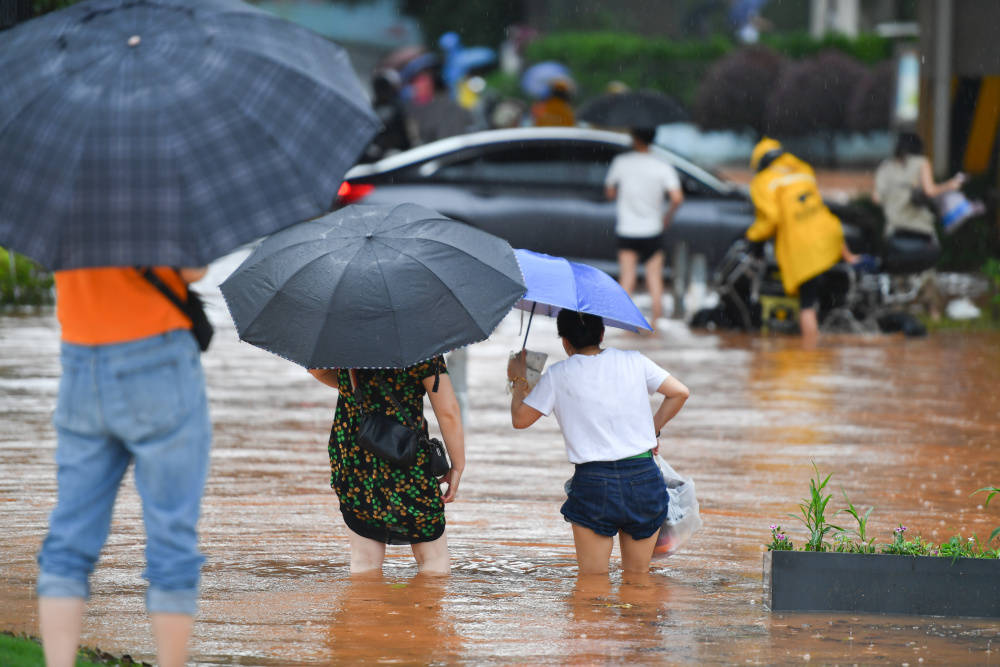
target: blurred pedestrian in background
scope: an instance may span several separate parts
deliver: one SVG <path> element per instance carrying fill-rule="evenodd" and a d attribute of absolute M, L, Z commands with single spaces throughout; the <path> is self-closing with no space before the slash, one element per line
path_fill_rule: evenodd
<path fill-rule="evenodd" d="M 750 242 L 762 242 L 775 237 L 775 254 L 785 292 L 790 296 L 798 295 L 800 304 L 799 321 L 801 335 L 808 345 L 814 344 L 819 335 L 818 308 L 822 297 L 828 289 L 826 273 L 842 259 L 855 264 L 860 258 L 850 252 L 845 242 L 841 221 L 828 210 L 820 195 L 812 168 L 802 160 L 784 150 L 778 141 L 764 136 L 751 153 L 751 169 L 755 172 L 750 184 L 750 192 L 756 215 L 755 221 L 745 233 Z"/>
<path fill-rule="evenodd" d="M 545 98 L 534 103 L 531 107 L 531 114 L 533 125 L 538 126 L 572 126 L 576 125 L 575 113 L 571 104 L 572 96 L 572 87 L 569 81 L 562 79 L 556 79 L 549 84 L 549 95 Z"/>
<path fill-rule="evenodd" d="M 458 103 L 452 96 L 449 89 L 441 75 L 439 67 L 426 73 L 430 78 L 432 86 L 432 94 L 426 101 L 416 98 L 411 102 L 409 110 L 416 132 L 416 143 L 423 144 L 444 138 L 465 133 L 472 129 L 476 120 L 473 114 Z"/>
<path fill-rule="evenodd" d="M 893 156 L 880 163 L 875 174 L 873 200 L 881 206 L 886 222 L 884 232 L 885 242 L 884 257 L 891 270 L 905 248 L 924 248 L 923 253 L 940 254 L 940 245 L 935 227 L 934 200 L 945 193 L 959 190 L 965 178 L 960 173 L 941 183 L 935 182 L 930 162 L 924 155 L 923 142 L 916 133 L 906 131 L 899 133 Z M 932 319 L 939 320 L 943 307 L 943 297 L 936 286 L 936 272 L 931 269 L 920 274 L 921 285 L 917 299 L 926 309 Z"/>
<path fill-rule="evenodd" d="M 618 535 L 623 570 L 634 573 L 647 572 L 660 528 L 667 514 L 668 501 L 664 479 L 654 458 L 661 430 L 681 410 L 689 395 L 688 388 L 639 352 L 601 347 L 605 326 L 600 316 L 564 309 L 557 314 L 557 330 L 568 358 L 549 367 L 532 390 L 526 380 L 526 355 L 523 350 L 509 361 L 507 371 L 512 387 L 511 409 L 512 425 L 517 429 L 527 428 L 543 416 L 554 412 L 565 441 L 568 460 L 576 466 L 561 512 L 572 527 L 580 575 L 607 573 L 615 535 Z M 660 392 L 664 398 L 655 413 L 651 410 L 649 395 Z"/>
<path fill-rule="evenodd" d="M 89 579 L 109 533 L 116 496 L 129 465 L 134 463 L 135 484 L 141 500 L 147 540 L 145 577 L 149 583 L 146 599 L 157 647 L 158 664 L 177 667 L 185 663 L 197 602 L 202 556 L 198 551 L 196 526 L 209 465 L 211 428 L 199 346 L 191 332 L 192 322 L 134 267 L 112 267 L 56 271 L 57 317 L 61 326 L 62 375 L 53 421 L 57 434 L 58 494 L 38 560 L 39 620 L 47 665 L 74 665 L 86 600 L 89 596 Z M 187 284 L 201 278 L 206 270 L 155 268 L 155 276 L 181 299 L 186 299 Z"/>
<path fill-rule="evenodd" d="M 375 72 L 372 79 L 373 99 L 373 108 L 382 125 L 381 130 L 366 148 L 360 159 L 361 162 L 374 162 L 392 154 L 411 148 L 410 131 L 405 107 L 400 97 L 401 87 L 401 77 L 397 71 L 390 69 L 382 69 Z"/>
<path fill-rule="evenodd" d="M 332 486 L 337 495 L 341 512 L 348 529 L 351 548 L 350 572 L 354 574 L 381 570 L 387 544 L 409 544 L 420 572 L 428 574 L 447 574 L 450 568 L 445 530 L 444 504 L 455 500 L 465 465 L 464 436 L 459 406 L 443 358 L 438 357 L 403 369 L 362 370 L 334 369 L 313 369 L 309 371 L 317 380 L 338 390 L 339 394 L 328 446 Z M 444 494 L 429 467 L 429 451 L 423 450 L 415 463 L 408 468 L 397 467 L 362 449 L 356 441 L 363 413 L 375 412 L 385 414 L 406 425 L 409 420 L 426 433 L 426 420 L 423 413 L 424 395 L 428 394 L 453 466 L 443 480 L 448 486 Z"/>
<path fill-rule="evenodd" d="M 655 137 L 655 129 L 632 128 L 632 150 L 614 157 L 605 179 L 606 197 L 617 202 L 616 233 L 618 246 L 619 280 L 624 289 L 631 295 L 635 290 L 639 263 L 643 264 L 646 287 L 652 300 L 651 323 L 655 331 L 662 314 L 664 252 L 664 234 L 684 199 L 679 178 L 673 166 L 654 156 L 649 149 Z M 663 212 L 664 197 L 669 199 L 669 207 Z"/>

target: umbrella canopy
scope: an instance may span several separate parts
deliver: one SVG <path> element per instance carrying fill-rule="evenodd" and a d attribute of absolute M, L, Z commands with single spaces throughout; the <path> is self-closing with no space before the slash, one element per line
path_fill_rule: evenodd
<path fill-rule="evenodd" d="M 554 61 L 543 61 L 526 69 L 521 76 L 521 87 L 524 92 L 535 98 L 545 98 L 551 93 L 551 84 L 556 81 L 565 81 L 571 89 L 574 85 L 570 71 L 564 64 Z"/>
<path fill-rule="evenodd" d="M 355 205 L 278 232 L 262 242 L 220 287 L 241 339 L 308 368 L 338 368 L 405 367 L 487 337 L 525 291 L 524 284 L 512 248 L 501 239 L 414 204 L 394 206 Z"/>
<path fill-rule="evenodd" d="M 380 126 L 344 51 L 321 36 L 236 0 L 88 0 L 28 22 L 4 33 L 0 46 L 0 243 L 34 258 L 51 269 L 139 264 L 201 266 L 249 241 L 328 210 L 342 178 Z"/>
<path fill-rule="evenodd" d="M 580 108 L 577 115 L 577 119 L 591 124 L 607 127 L 634 128 L 655 128 L 659 125 L 687 120 L 688 115 L 685 109 L 674 99 L 655 91 L 626 91 L 626 92 L 606 94 L 589 101 Z"/>
<path fill-rule="evenodd" d="M 601 316 L 606 325 L 636 332 L 640 329 L 652 330 L 640 311 L 624 289 L 608 274 L 594 267 L 557 257 L 522 249 L 515 249 L 515 255 L 522 271 L 527 290 L 522 299 L 515 304 L 516 308 L 554 317 L 564 308 L 580 312 Z"/>

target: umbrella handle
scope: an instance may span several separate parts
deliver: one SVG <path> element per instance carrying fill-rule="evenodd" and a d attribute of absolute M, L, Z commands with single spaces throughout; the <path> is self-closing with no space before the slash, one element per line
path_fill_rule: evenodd
<path fill-rule="evenodd" d="M 522 346 L 522 350 L 526 349 L 526 344 L 534 312 L 538 302 L 533 302 L 531 310 L 529 316 L 529 320 L 526 328 L 524 342 Z"/>

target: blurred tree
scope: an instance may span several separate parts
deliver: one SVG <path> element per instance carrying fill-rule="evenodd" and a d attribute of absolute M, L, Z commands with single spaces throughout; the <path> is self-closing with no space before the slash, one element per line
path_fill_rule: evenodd
<path fill-rule="evenodd" d="M 847 125 L 850 130 L 865 132 L 890 129 L 893 107 L 895 100 L 895 91 L 896 63 L 891 59 L 880 63 L 872 69 L 866 72 L 860 80 L 848 105 Z"/>
<path fill-rule="evenodd" d="M 750 46 L 734 51 L 719 60 L 710 68 L 698 87 L 693 106 L 693 118 L 700 127 L 709 130 L 741 130 L 752 129 L 761 135 L 765 130 L 765 109 L 785 62 L 777 52 L 762 46 Z"/>
<path fill-rule="evenodd" d="M 403 12 L 417 19 L 421 24 L 428 45 L 436 45 L 439 37 L 446 32 L 451 31 L 458 33 L 463 44 L 470 46 L 485 46 L 496 47 L 505 39 L 507 27 L 523 21 L 525 15 L 523 0 L 401 0 L 400 7 Z"/>
<path fill-rule="evenodd" d="M 841 52 L 830 50 L 787 67 L 782 71 L 773 94 L 767 101 L 765 115 L 765 131 L 776 136 L 799 136 L 813 133 L 825 135 L 828 158 L 831 164 L 835 163 L 834 137 L 837 132 L 847 129 L 847 108 L 857 86 L 867 69 L 853 58 Z"/>

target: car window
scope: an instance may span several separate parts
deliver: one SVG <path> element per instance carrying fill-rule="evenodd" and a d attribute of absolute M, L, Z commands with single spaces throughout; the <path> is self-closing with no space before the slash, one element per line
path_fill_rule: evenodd
<path fill-rule="evenodd" d="M 475 154 L 467 153 L 439 166 L 433 173 L 424 175 L 430 180 L 443 182 L 482 183 L 542 186 L 601 188 L 611 161 L 624 148 L 599 144 L 536 143 L 532 142 L 478 150 Z"/>
<path fill-rule="evenodd" d="M 690 175 L 682 169 L 675 167 L 681 182 L 683 192 L 685 196 L 695 198 L 708 196 L 716 194 L 715 191 L 704 183 Z"/>

